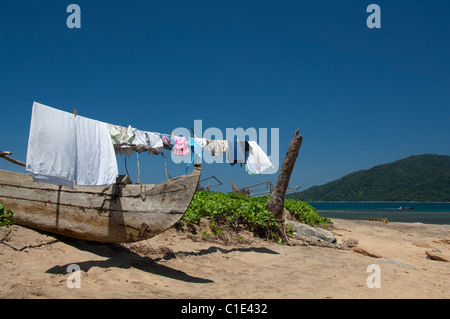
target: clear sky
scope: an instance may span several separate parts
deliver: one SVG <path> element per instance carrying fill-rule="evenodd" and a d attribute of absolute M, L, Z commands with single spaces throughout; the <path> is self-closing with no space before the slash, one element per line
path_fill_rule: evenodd
<path fill-rule="evenodd" d="M 291 180 L 291 186 L 303 185 L 303 189 L 331 181 L 354 171 L 397 160 L 412 155 L 428 153 L 450 155 L 450 4 L 449 0 L 417 1 L 412 0 L 380 1 L 331 0 L 285 1 L 244 0 L 156 1 L 133 0 L 125 1 L 47 1 L 0 0 L 0 88 L 47 105 L 70 112 L 109 123 L 165 133 L 179 127 L 191 128 L 196 120 L 202 120 L 203 128 L 216 127 L 225 132 L 226 128 L 278 128 L 280 135 L 280 166 L 294 131 L 299 127 L 304 140 Z M 25 161 L 32 103 L 0 93 L 0 117 L 1 121 L 0 150 L 11 150 L 17 159 Z M 230 191 L 230 178 L 240 187 L 270 180 L 275 183 L 277 175 L 248 175 L 242 167 L 225 164 L 204 164 L 203 179 L 215 175 L 224 185 L 215 190 Z M 165 180 L 163 157 L 142 154 L 140 158 L 141 182 L 156 183 Z M 381 29 L 368 29 L 366 7 L 373 2 L 381 7 Z M 72 2 L 81 7 L 81 29 L 68 29 L 66 22 L 70 14 L 65 11 Z M 182 175 L 186 165 L 169 163 L 169 173 L 173 176 Z M 136 155 L 128 160 L 131 178 L 136 181 Z M 20 168 L 1 160 L 0 169 L 22 171 Z M 123 157 L 117 157 L 123 174 Z"/>

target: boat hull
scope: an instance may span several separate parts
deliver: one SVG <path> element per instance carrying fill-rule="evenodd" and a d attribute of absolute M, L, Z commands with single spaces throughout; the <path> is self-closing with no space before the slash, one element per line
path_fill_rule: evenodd
<path fill-rule="evenodd" d="M 23 226 L 70 237 L 108 243 L 126 243 L 144 240 L 155 236 L 163 232 L 180 220 L 190 205 L 198 185 L 201 173 L 201 165 L 196 165 L 193 172 L 156 185 L 138 184 L 116 184 L 106 187 L 86 187 L 76 186 L 72 189 L 62 186 L 33 182 L 33 178 L 28 175 L 0 170 L 0 202 L 4 203 L 6 208 L 12 210 L 17 224 Z"/>

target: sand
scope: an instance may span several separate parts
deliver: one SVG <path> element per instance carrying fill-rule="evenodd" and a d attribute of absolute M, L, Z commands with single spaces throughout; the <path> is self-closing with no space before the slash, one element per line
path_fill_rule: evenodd
<path fill-rule="evenodd" d="M 334 220 L 333 232 L 340 243 L 347 239 L 357 239 L 359 251 L 366 251 L 381 258 L 370 257 L 348 249 L 339 249 L 305 244 L 296 240 L 292 246 L 280 245 L 247 235 L 243 243 L 228 245 L 218 242 L 201 240 L 202 235 L 194 236 L 172 229 L 152 239 L 131 245 L 106 245 L 59 237 L 18 226 L 12 226 L 10 234 L 0 242 L 0 298 L 55 299 L 73 298 L 78 299 L 92 298 L 97 299 L 111 298 L 218 299 L 229 298 L 246 299 L 273 298 L 277 299 L 370 298 L 450 298 L 450 263 L 430 259 L 425 252 L 438 249 L 438 253 L 445 257 L 450 257 L 450 232 L 450 226 L 362 221 Z M 76 273 L 68 272 L 68 267 L 74 264 L 81 270 Z M 79 275 L 80 288 L 69 288 L 77 283 L 75 275 Z M 0 240 L 7 234 L 3 228 L 0 232 Z"/>

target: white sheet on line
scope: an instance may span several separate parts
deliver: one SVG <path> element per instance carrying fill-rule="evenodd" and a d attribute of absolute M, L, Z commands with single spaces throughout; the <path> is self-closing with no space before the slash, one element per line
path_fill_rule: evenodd
<path fill-rule="evenodd" d="M 105 123 L 74 115 L 70 113 L 62 111 L 34 102 L 33 107 L 28 145 L 26 169 L 36 182 L 44 182 L 59 185 L 65 185 L 72 189 L 75 181 L 78 185 L 101 186 L 114 184 L 119 172 L 113 146 L 106 122 Z"/>
<path fill-rule="evenodd" d="M 74 115 L 34 102 L 33 106 L 27 154 L 26 169 L 35 181 L 67 186 L 72 188 L 75 175 L 75 166 L 76 150 L 75 126 Z"/>
<path fill-rule="evenodd" d="M 116 157 L 107 124 L 102 122 L 80 116 L 76 116 L 76 136 L 77 146 L 76 169 L 76 184 L 82 186 L 104 186 L 114 184 L 118 175 L 118 169 Z"/>

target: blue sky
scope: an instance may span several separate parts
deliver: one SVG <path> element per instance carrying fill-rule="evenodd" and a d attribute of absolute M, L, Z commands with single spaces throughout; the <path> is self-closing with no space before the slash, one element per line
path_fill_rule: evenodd
<path fill-rule="evenodd" d="M 178 127 L 192 128 L 195 120 L 202 120 L 203 128 L 216 127 L 225 132 L 226 128 L 280 128 L 280 166 L 294 131 L 299 127 L 304 140 L 291 180 L 291 186 L 302 185 L 304 189 L 339 178 L 349 173 L 413 155 L 428 153 L 450 155 L 450 19 L 450 2 L 445 0 L 423 1 L 405 0 L 387 1 L 322 0 L 294 1 L 145 1 L 141 0 L 121 1 L 0 1 L 0 88 L 53 107 L 72 112 L 76 108 L 79 115 L 110 123 L 158 132 L 169 132 Z M 25 161 L 32 106 L 30 102 L 0 93 L 0 117 L 2 125 L 0 149 L 12 151 L 17 159 Z M 230 178 L 240 187 L 270 180 L 275 184 L 277 175 L 248 175 L 243 168 L 226 164 L 204 164 L 203 179 L 215 175 L 224 185 L 215 190 L 230 191 Z M 140 155 L 141 182 L 158 183 L 165 179 L 163 157 Z M 66 7 L 73 2 L 81 7 L 81 29 L 68 29 Z M 381 7 L 381 29 L 368 29 L 366 7 L 373 2 Z M 183 174 L 185 165 L 169 163 L 169 173 L 174 176 Z M 136 156 L 128 160 L 131 178 L 136 180 Z M 0 169 L 22 171 L 18 168 L 2 160 Z M 123 173 L 123 157 L 118 157 L 120 168 Z"/>

